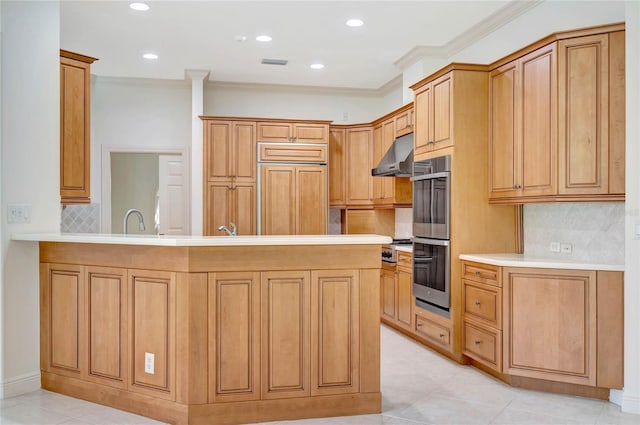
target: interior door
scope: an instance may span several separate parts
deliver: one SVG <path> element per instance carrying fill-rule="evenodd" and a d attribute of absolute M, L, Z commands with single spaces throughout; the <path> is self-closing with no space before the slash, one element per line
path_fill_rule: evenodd
<path fill-rule="evenodd" d="M 187 178 L 184 167 L 184 163 L 182 155 L 159 155 L 159 177 L 158 182 L 159 186 L 157 203 L 155 214 L 155 222 L 159 229 L 159 234 L 172 235 L 186 235 L 190 233 L 189 224 L 189 211 L 187 191 L 188 191 Z"/>

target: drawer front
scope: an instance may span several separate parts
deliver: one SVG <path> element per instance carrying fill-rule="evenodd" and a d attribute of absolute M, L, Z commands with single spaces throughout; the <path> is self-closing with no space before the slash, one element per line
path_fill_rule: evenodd
<path fill-rule="evenodd" d="M 502 368 L 501 363 L 502 338 L 501 331 L 496 331 L 491 329 L 480 327 L 465 321 L 463 333 L 464 347 L 464 354 L 500 372 Z"/>
<path fill-rule="evenodd" d="M 415 319 L 415 330 L 418 335 L 426 338 L 431 341 L 448 348 L 450 345 L 450 329 L 416 314 Z"/>
<path fill-rule="evenodd" d="M 502 290 L 488 285 L 484 285 L 465 280 L 463 280 L 464 288 L 463 296 L 464 308 L 464 314 L 484 322 L 489 325 L 502 330 L 502 319 L 501 315 L 502 297 Z"/>
<path fill-rule="evenodd" d="M 265 162 L 304 163 L 327 163 L 327 145 L 295 145 L 288 143 L 283 144 L 275 143 L 268 144 L 260 144 L 260 160 Z"/>
<path fill-rule="evenodd" d="M 496 286 L 502 286 L 499 276 L 498 267 L 490 265 L 463 261 L 462 266 L 463 270 L 462 271 L 463 278 Z"/>
<path fill-rule="evenodd" d="M 407 252 L 398 251 L 397 254 L 397 266 L 399 267 L 408 268 L 412 268 L 412 254 Z"/>

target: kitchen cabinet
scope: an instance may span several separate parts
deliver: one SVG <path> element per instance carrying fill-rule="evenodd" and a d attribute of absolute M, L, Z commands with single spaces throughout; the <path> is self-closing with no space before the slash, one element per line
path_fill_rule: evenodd
<path fill-rule="evenodd" d="M 399 137 L 406 134 L 413 132 L 414 128 L 414 110 L 413 106 L 409 107 L 409 108 L 397 113 L 395 116 L 395 137 Z"/>
<path fill-rule="evenodd" d="M 328 171 L 329 173 L 329 205 L 332 207 L 346 207 L 346 201 L 347 182 L 346 175 L 346 129 L 332 126 L 330 130 Z"/>
<path fill-rule="evenodd" d="M 254 121 L 215 119 L 203 116 L 204 134 L 203 156 L 204 186 L 203 207 L 204 205 L 203 226 L 204 235 L 213 236 L 223 236 L 227 234 L 217 230 L 221 226 L 230 227 L 230 223 L 236 224 L 238 235 L 252 235 L 256 233 L 256 125 Z"/>
<path fill-rule="evenodd" d="M 416 306 L 414 316 L 414 331 L 419 340 L 426 341 L 429 346 L 449 352 L 452 350 L 452 326 L 450 321 L 439 315 L 430 312 Z"/>
<path fill-rule="evenodd" d="M 491 71 L 490 166 L 490 203 L 522 203 L 560 200 L 573 201 L 624 200 L 624 31 L 609 32 L 597 28 L 586 34 L 562 37 L 505 63 L 500 63 Z"/>
<path fill-rule="evenodd" d="M 90 123 L 90 65 L 98 59 L 60 49 L 60 193 L 62 205 L 90 203 L 90 136 L 91 132 Z"/>
<path fill-rule="evenodd" d="M 414 157 L 433 151 L 453 146 L 453 124 L 454 102 L 453 95 L 454 73 L 447 73 L 430 81 L 422 81 L 410 87 L 414 90 L 415 125 L 414 140 Z M 459 102 L 464 100 L 459 98 Z"/>
<path fill-rule="evenodd" d="M 327 214 L 326 166 L 316 165 L 261 165 L 261 234 L 268 235 L 315 234 L 326 234 Z"/>
<path fill-rule="evenodd" d="M 371 207 L 373 204 L 373 183 L 371 173 L 373 158 L 373 129 L 369 126 L 363 126 L 361 127 L 354 127 L 346 129 L 346 157 L 347 197 L 346 201 L 348 206 L 367 206 Z"/>
<path fill-rule="evenodd" d="M 281 120 L 270 120 L 272 121 L 257 122 L 257 137 L 259 142 L 285 142 L 308 143 L 322 143 L 327 144 L 329 141 L 329 122 L 289 122 Z"/>
<path fill-rule="evenodd" d="M 222 272 L 224 273 L 208 273 L 208 301 L 211 308 L 208 315 L 208 331 L 209 353 L 208 360 L 209 370 L 214 371 L 209 376 L 209 403 L 259 400 L 261 396 L 260 353 L 260 273 L 254 272 Z"/>
<path fill-rule="evenodd" d="M 405 252 L 397 252 L 397 265 L 391 265 L 383 263 L 383 267 L 381 271 L 381 320 L 385 323 L 397 329 L 402 329 L 407 332 L 413 332 L 414 314 L 414 308 L 415 300 L 412 294 L 412 254 Z"/>
<path fill-rule="evenodd" d="M 463 295 L 463 353 L 469 357 L 481 363 L 498 372 L 502 372 L 502 293 L 500 271 L 494 266 L 463 262 Z"/>
<path fill-rule="evenodd" d="M 210 236 L 226 236 L 226 233 L 216 230 L 221 226 L 225 226 L 229 227 L 231 222 L 236 225 L 238 235 L 256 235 L 256 183 L 235 183 L 223 180 L 205 183 L 205 199 L 204 234 Z"/>
<path fill-rule="evenodd" d="M 412 185 L 409 177 L 372 177 L 373 183 L 373 201 L 375 207 L 391 207 L 411 206 L 412 202 Z M 395 123 L 396 117 L 389 119 L 374 127 L 373 134 L 374 152 L 373 165 L 377 166 L 382 158 L 393 144 L 396 136 Z"/>

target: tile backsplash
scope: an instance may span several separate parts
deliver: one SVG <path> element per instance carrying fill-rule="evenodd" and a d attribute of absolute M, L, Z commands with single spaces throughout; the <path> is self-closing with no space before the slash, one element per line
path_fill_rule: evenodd
<path fill-rule="evenodd" d="M 71 205 L 63 206 L 61 217 L 61 233 L 100 233 L 100 204 L 94 203 L 93 204 Z"/>
<path fill-rule="evenodd" d="M 564 258 L 597 263 L 612 264 L 624 264 L 625 203 L 554 203 L 552 204 L 533 204 L 524 206 L 524 253 L 535 257 Z M 550 246 L 551 242 L 568 243 L 572 244 L 572 254 L 567 254 L 550 252 Z"/>
<path fill-rule="evenodd" d="M 328 233 L 333 235 L 334 234 L 341 234 L 342 225 L 341 220 L 341 209 L 329 209 L 329 229 Z"/>
<path fill-rule="evenodd" d="M 407 239 L 412 237 L 413 233 L 413 208 L 395 208 L 395 233 L 394 237 L 400 239 Z"/>

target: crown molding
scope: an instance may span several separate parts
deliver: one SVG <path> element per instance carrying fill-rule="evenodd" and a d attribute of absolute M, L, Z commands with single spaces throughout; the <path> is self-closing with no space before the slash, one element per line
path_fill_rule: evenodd
<path fill-rule="evenodd" d="M 194 81 L 200 81 L 205 80 L 209 77 L 210 71 L 208 70 L 186 69 L 185 70 L 185 79 L 191 80 Z"/>
<path fill-rule="evenodd" d="M 285 89 L 290 91 L 294 91 L 302 93 L 329 94 L 340 94 L 351 95 L 370 96 L 375 97 L 380 95 L 380 88 L 376 89 L 367 89 L 349 88 L 322 86 L 308 86 L 296 85 L 274 84 L 251 83 L 220 81 L 214 81 L 210 80 L 205 82 L 205 88 L 224 88 L 241 89 L 267 91 L 274 90 L 280 90 Z M 385 87 L 388 83 L 382 86 Z"/>
<path fill-rule="evenodd" d="M 129 77 L 100 76 L 92 74 L 91 77 L 92 82 L 97 82 L 101 83 L 125 85 L 130 85 L 140 87 L 149 87 L 166 88 L 170 87 L 175 88 L 189 88 L 191 85 L 190 81 L 186 80 L 168 79 L 143 78 Z"/>
<path fill-rule="evenodd" d="M 411 50 L 399 59 L 393 63 L 404 71 L 408 67 L 412 65 L 418 61 L 429 57 L 433 57 L 437 58 L 446 59 L 447 56 L 445 47 L 441 46 L 416 46 Z"/>

